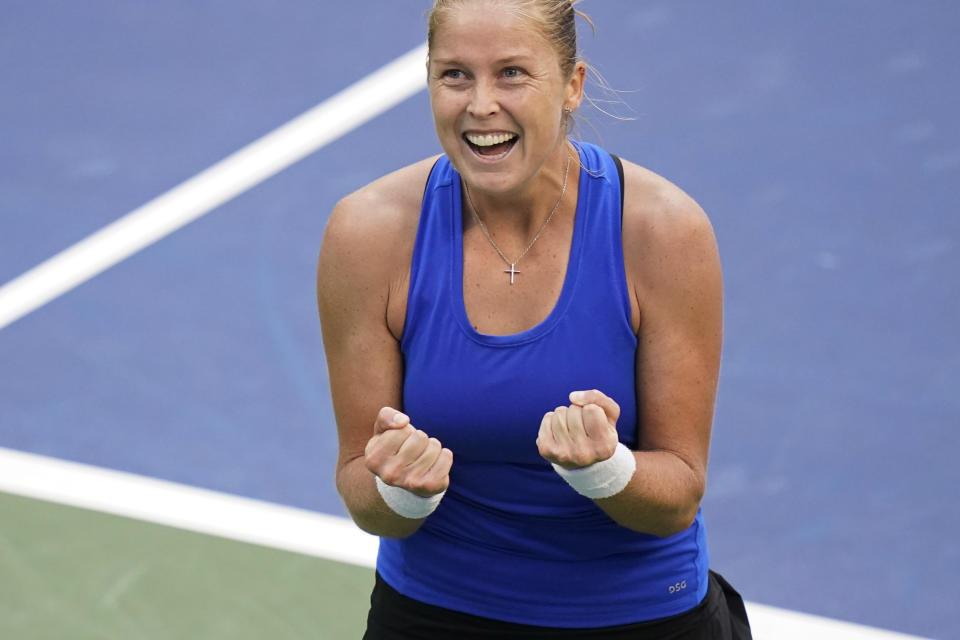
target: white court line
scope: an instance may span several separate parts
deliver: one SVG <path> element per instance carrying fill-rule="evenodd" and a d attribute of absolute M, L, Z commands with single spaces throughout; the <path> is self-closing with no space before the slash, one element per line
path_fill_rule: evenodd
<path fill-rule="evenodd" d="M 0 287 L 0 330 L 4 327 L 240 194 L 415 94 L 426 87 L 426 44 L 416 48 L 287 123 L 18 277 Z"/>
<path fill-rule="evenodd" d="M 368 567 L 374 566 L 378 543 L 377 538 L 365 533 L 347 519 L 102 468 L 0 448 L 0 491 L 57 503 L 108 513 L 230 539 Z"/>
<path fill-rule="evenodd" d="M 898 633 L 788 610 L 747 602 L 748 615 L 755 640 L 925 640 L 920 637 Z"/>
<path fill-rule="evenodd" d="M 377 538 L 361 531 L 350 520 L 111 470 L 0 448 L 0 491 L 137 519 L 197 532 L 338 561 L 370 568 L 375 565 Z M 755 640 L 923 640 L 916 637 L 747 602 Z"/>

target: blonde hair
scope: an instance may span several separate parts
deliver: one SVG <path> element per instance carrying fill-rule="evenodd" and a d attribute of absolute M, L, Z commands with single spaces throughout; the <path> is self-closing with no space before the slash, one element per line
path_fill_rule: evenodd
<path fill-rule="evenodd" d="M 561 70 L 567 76 L 572 75 L 576 63 L 580 60 L 577 43 L 576 16 L 580 16 L 593 28 L 593 23 L 586 14 L 573 8 L 579 0 L 502 0 L 510 5 L 521 15 L 529 19 L 540 28 L 541 33 L 557 52 Z M 458 6 L 463 5 L 472 0 L 435 0 L 428 14 L 428 47 L 432 51 L 434 36 L 442 21 L 442 14 Z"/>

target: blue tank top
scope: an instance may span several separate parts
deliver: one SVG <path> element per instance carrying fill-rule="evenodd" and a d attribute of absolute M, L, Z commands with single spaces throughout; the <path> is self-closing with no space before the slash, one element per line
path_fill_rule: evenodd
<path fill-rule="evenodd" d="M 515 335 L 495 336 L 478 333 L 469 322 L 463 301 L 461 181 L 446 156 L 438 159 L 426 186 L 413 257 L 402 350 L 405 361 L 403 405 L 413 424 L 438 439 L 455 453 L 449 488 L 437 510 L 408 539 L 381 539 L 377 567 L 384 580 L 400 593 L 426 603 L 479 616 L 532 625 L 582 628 L 625 624 L 673 615 L 696 607 L 707 591 L 708 556 L 700 513 L 689 529 L 667 538 L 638 533 L 617 524 L 588 499 L 572 490 L 539 455 L 535 441 L 543 414 L 568 402 L 569 391 L 596 388 L 614 398 L 622 408 L 617 431 L 622 442 L 635 449 L 638 430 L 634 373 L 637 339 L 632 329 L 622 250 L 620 186 L 616 167 L 610 155 L 593 145 L 578 144 L 582 165 L 573 236 L 564 284 L 555 308 L 539 325 Z"/>

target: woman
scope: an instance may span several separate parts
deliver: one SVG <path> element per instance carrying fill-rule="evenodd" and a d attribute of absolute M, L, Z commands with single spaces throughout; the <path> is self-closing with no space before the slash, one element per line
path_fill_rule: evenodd
<path fill-rule="evenodd" d="M 329 222 L 319 260 L 318 298 L 339 436 L 337 486 L 356 524 L 382 538 L 366 638 L 749 638 L 739 596 L 710 572 L 699 505 L 703 493 L 721 344 L 721 276 L 715 241 L 708 219 L 694 201 L 661 177 L 626 161 L 620 166 L 606 151 L 568 139 L 571 116 L 582 102 L 586 65 L 578 57 L 572 0 L 436 0 L 429 16 L 428 84 L 437 135 L 445 153 L 379 179 L 338 203 Z M 728 601 L 740 616 L 732 621 Z"/>

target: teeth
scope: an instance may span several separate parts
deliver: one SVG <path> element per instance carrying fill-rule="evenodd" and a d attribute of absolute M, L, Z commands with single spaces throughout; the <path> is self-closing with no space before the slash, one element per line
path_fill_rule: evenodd
<path fill-rule="evenodd" d="M 466 137 L 468 141 L 477 146 L 486 147 L 504 143 L 517 137 L 516 134 L 506 133 L 507 134 L 485 135 L 467 134 Z"/>

